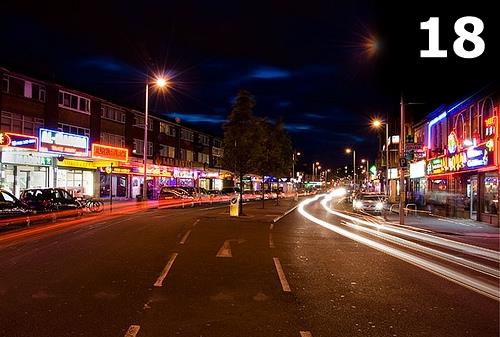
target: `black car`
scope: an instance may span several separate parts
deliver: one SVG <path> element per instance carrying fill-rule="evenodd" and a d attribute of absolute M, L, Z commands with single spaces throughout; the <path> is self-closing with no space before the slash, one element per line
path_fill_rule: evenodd
<path fill-rule="evenodd" d="M 26 205 L 9 192 L 4 190 L 0 190 L 0 226 L 4 226 L 8 225 L 17 224 L 29 226 L 31 221 L 30 217 L 33 213 Z"/>
<path fill-rule="evenodd" d="M 20 200 L 24 203 L 31 209 L 41 214 L 45 213 L 50 214 L 50 217 L 53 221 L 56 217 L 75 216 L 79 216 L 83 214 L 82 204 L 68 192 L 62 188 L 37 188 L 33 189 L 26 189 L 21 193 Z"/>

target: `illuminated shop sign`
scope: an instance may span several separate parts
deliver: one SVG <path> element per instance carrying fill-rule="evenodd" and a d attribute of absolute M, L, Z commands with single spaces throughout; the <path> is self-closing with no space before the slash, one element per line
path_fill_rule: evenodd
<path fill-rule="evenodd" d="M 174 169 L 174 177 L 177 178 L 183 178 L 196 179 L 196 172 L 181 170 Z"/>
<path fill-rule="evenodd" d="M 58 131 L 45 129 L 41 128 L 39 131 L 39 152 L 45 152 L 67 154 L 75 156 L 88 156 L 88 150 L 89 138 L 86 136 L 77 135 Z"/>
<path fill-rule="evenodd" d="M 455 132 L 453 131 L 449 134 L 448 139 L 448 152 L 449 154 L 453 154 L 457 152 L 458 142 L 457 136 Z"/>
<path fill-rule="evenodd" d="M 5 163 L 15 164 L 28 165 L 47 166 L 51 166 L 53 162 L 51 157 L 43 156 L 37 153 L 19 152 L 2 152 L 2 162 Z"/>
<path fill-rule="evenodd" d="M 149 175 L 166 177 L 170 177 L 172 176 L 172 172 L 170 167 L 164 166 L 152 165 L 148 165 L 147 168 L 147 174 Z M 139 166 L 137 167 L 132 167 L 130 171 L 131 173 L 144 175 L 144 170 L 143 166 Z"/>
<path fill-rule="evenodd" d="M 486 137 L 490 137 L 494 136 L 497 132 L 498 125 L 497 124 L 497 116 L 493 116 L 485 120 L 485 128 L 484 133 Z"/>
<path fill-rule="evenodd" d="M 390 168 L 388 171 L 388 179 L 397 179 L 399 178 L 398 169 L 396 168 Z"/>
<path fill-rule="evenodd" d="M 0 132 L 0 146 L 18 148 L 34 150 L 38 150 L 38 137 L 32 136 L 13 133 L 7 132 Z"/>
<path fill-rule="evenodd" d="M 425 169 L 426 165 L 425 164 L 425 160 L 422 160 L 414 163 L 410 163 L 410 178 L 418 178 L 425 177 Z"/>
<path fill-rule="evenodd" d="M 443 157 L 435 158 L 427 162 L 427 174 L 438 174 L 450 172 L 464 171 L 494 165 L 494 142 L 491 140 L 478 146 L 474 147 L 470 147 L 449 157 Z"/>
<path fill-rule="evenodd" d="M 128 149 L 104 145 L 96 144 L 92 144 L 92 158 L 99 158 L 108 159 L 126 162 L 128 161 Z"/>

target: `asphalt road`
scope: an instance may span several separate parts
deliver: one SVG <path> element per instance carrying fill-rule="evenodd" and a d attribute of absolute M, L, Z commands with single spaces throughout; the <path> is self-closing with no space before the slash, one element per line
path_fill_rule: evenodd
<path fill-rule="evenodd" d="M 269 203 L 263 211 L 258 203 L 246 206 L 247 217 L 229 218 L 226 208 L 157 209 L 122 212 L 113 216 L 70 221 L 54 225 L 42 225 L 18 232 L 0 234 L 0 336 L 272 336 L 499 336 L 499 307 L 497 301 L 402 260 L 338 234 L 307 219 L 297 209 L 274 224 L 273 219 L 291 207 L 290 201 L 282 201 L 280 207 Z M 303 208 L 309 213 L 333 224 L 342 225 L 340 218 L 325 211 L 318 201 Z"/>

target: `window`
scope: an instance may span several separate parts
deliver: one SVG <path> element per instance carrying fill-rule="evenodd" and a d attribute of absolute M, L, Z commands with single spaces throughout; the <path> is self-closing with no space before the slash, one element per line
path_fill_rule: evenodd
<path fill-rule="evenodd" d="M 181 149 L 180 152 L 181 158 L 179 159 L 189 161 L 193 161 L 193 151 L 188 150 L 184 149 Z"/>
<path fill-rule="evenodd" d="M 133 153 L 138 154 L 144 154 L 143 149 L 144 151 L 144 141 L 139 139 L 134 139 L 133 152 Z M 153 152 L 153 144 L 152 142 L 148 142 L 148 156 L 152 156 Z"/>
<path fill-rule="evenodd" d="M 139 128 L 144 128 L 145 122 L 144 116 L 136 114 L 134 115 L 135 121 L 134 126 L 138 127 Z M 153 122 L 152 118 L 149 118 L 148 116 L 148 130 L 153 130 Z"/>
<path fill-rule="evenodd" d="M 102 132 L 101 135 L 100 140 L 101 138 L 101 144 L 124 148 L 125 146 L 125 137 L 120 135 L 113 134 Z"/>
<path fill-rule="evenodd" d="M 174 158 L 175 156 L 175 149 L 174 147 L 160 144 L 160 156 L 165 157 Z"/>
<path fill-rule="evenodd" d="M 90 112 L 90 99 L 63 91 L 59 91 L 59 106 L 70 109 L 89 114 Z"/>
<path fill-rule="evenodd" d="M 198 162 L 203 163 L 209 163 L 209 154 L 201 153 L 202 152 L 198 153 Z"/>
<path fill-rule="evenodd" d="M 90 135 L 90 129 L 76 126 L 68 124 L 60 123 L 58 123 L 58 130 L 63 132 L 80 135 L 89 137 Z"/>
<path fill-rule="evenodd" d="M 9 77 L 7 75 L 3 75 L 2 80 L 2 92 L 8 93 L 9 91 Z"/>
<path fill-rule="evenodd" d="M 24 96 L 24 87 L 25 85 L 24 80 L 18 78 L 10 77 L 9 78 L 9 93 L 13 95 Z"/>
<path fill-rule="evenodd" d="M 181 129 L 181 139 L 184 140 L 192 142 L 194 141 L 194 133 L 191 131 L 185 129 Z"/>
<path fill-rule="evenodd" d="M 199 143 L 203 145 L 208 146 L 210 145 L 210 137 L 206 135 L 200 134 L 199 135 Z"/>
<path fill-rule="evenodd" d="M 126 114 L 123 110 L 106 105 L 102 105 L 101 108 L 101 117 L 107 119 L 115 121 L 121 123 L 125 123 L 126 118 Z"/>
<path fill-rule="evenodd" d="M 44 119 L 38 118 L 2 111 L 1 116 L 1 124 L 0 128 L 2 131 L 19 133 L 29 135 L 38 136 L 38 129 L 44 126 Z"/>
<path fill-rule="evenodd" d="M 160 133 L 164 133 L 169 136 L 176 137 L 175 126 L 169 124 L 164 122 L 160 122 Z"/>
<path fill-rule="evenodd" d="M 214 139 L 214 141 L 213 139 L 214 147 L 221 148 L 222 146 L 222 140 L 218 139 Z"/>

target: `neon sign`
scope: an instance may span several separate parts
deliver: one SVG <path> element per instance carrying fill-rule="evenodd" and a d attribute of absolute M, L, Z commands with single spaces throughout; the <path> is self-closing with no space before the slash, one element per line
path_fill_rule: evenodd
<path fill-rule="evenodd" d="M 75 156 L 88 156 L 88 150 L 89 138 L 85 136 L 73 134 L 52 130 L 40 128 L 39 131 L 39 151 L 42 152 L 56 153 L 69 154 Z"/>
<path fill-rule="evenodd" d="M 485 120 L 485 135 L 486 137 L 490 137 L 495 135 L 497 130 L 497 116 L 493 116 Z"/>
<path fill-rule="evenodd" d="M 12 147 L 25 149 L 36 150 L 38 149 L 38 137 L 32 136 L 13 133 L 7 132 L 0 132 L 0 146 L 8 147 Z"/>
<path fill-rule="evenodd" d="M 456 133 L 453 131 L 449 134 L 448 139 L 448 151 L 451 155 L 452 154 L 456 153 L 458 145 L 458 141 Z"/>
<path fill-rule="evenodd" d="M 92 158 L 98 158 L 116 160 L 126 162 L 128 161 L 128 148 L 122 148 L 104 145 L 96 144 L 92 144 Z"/>

